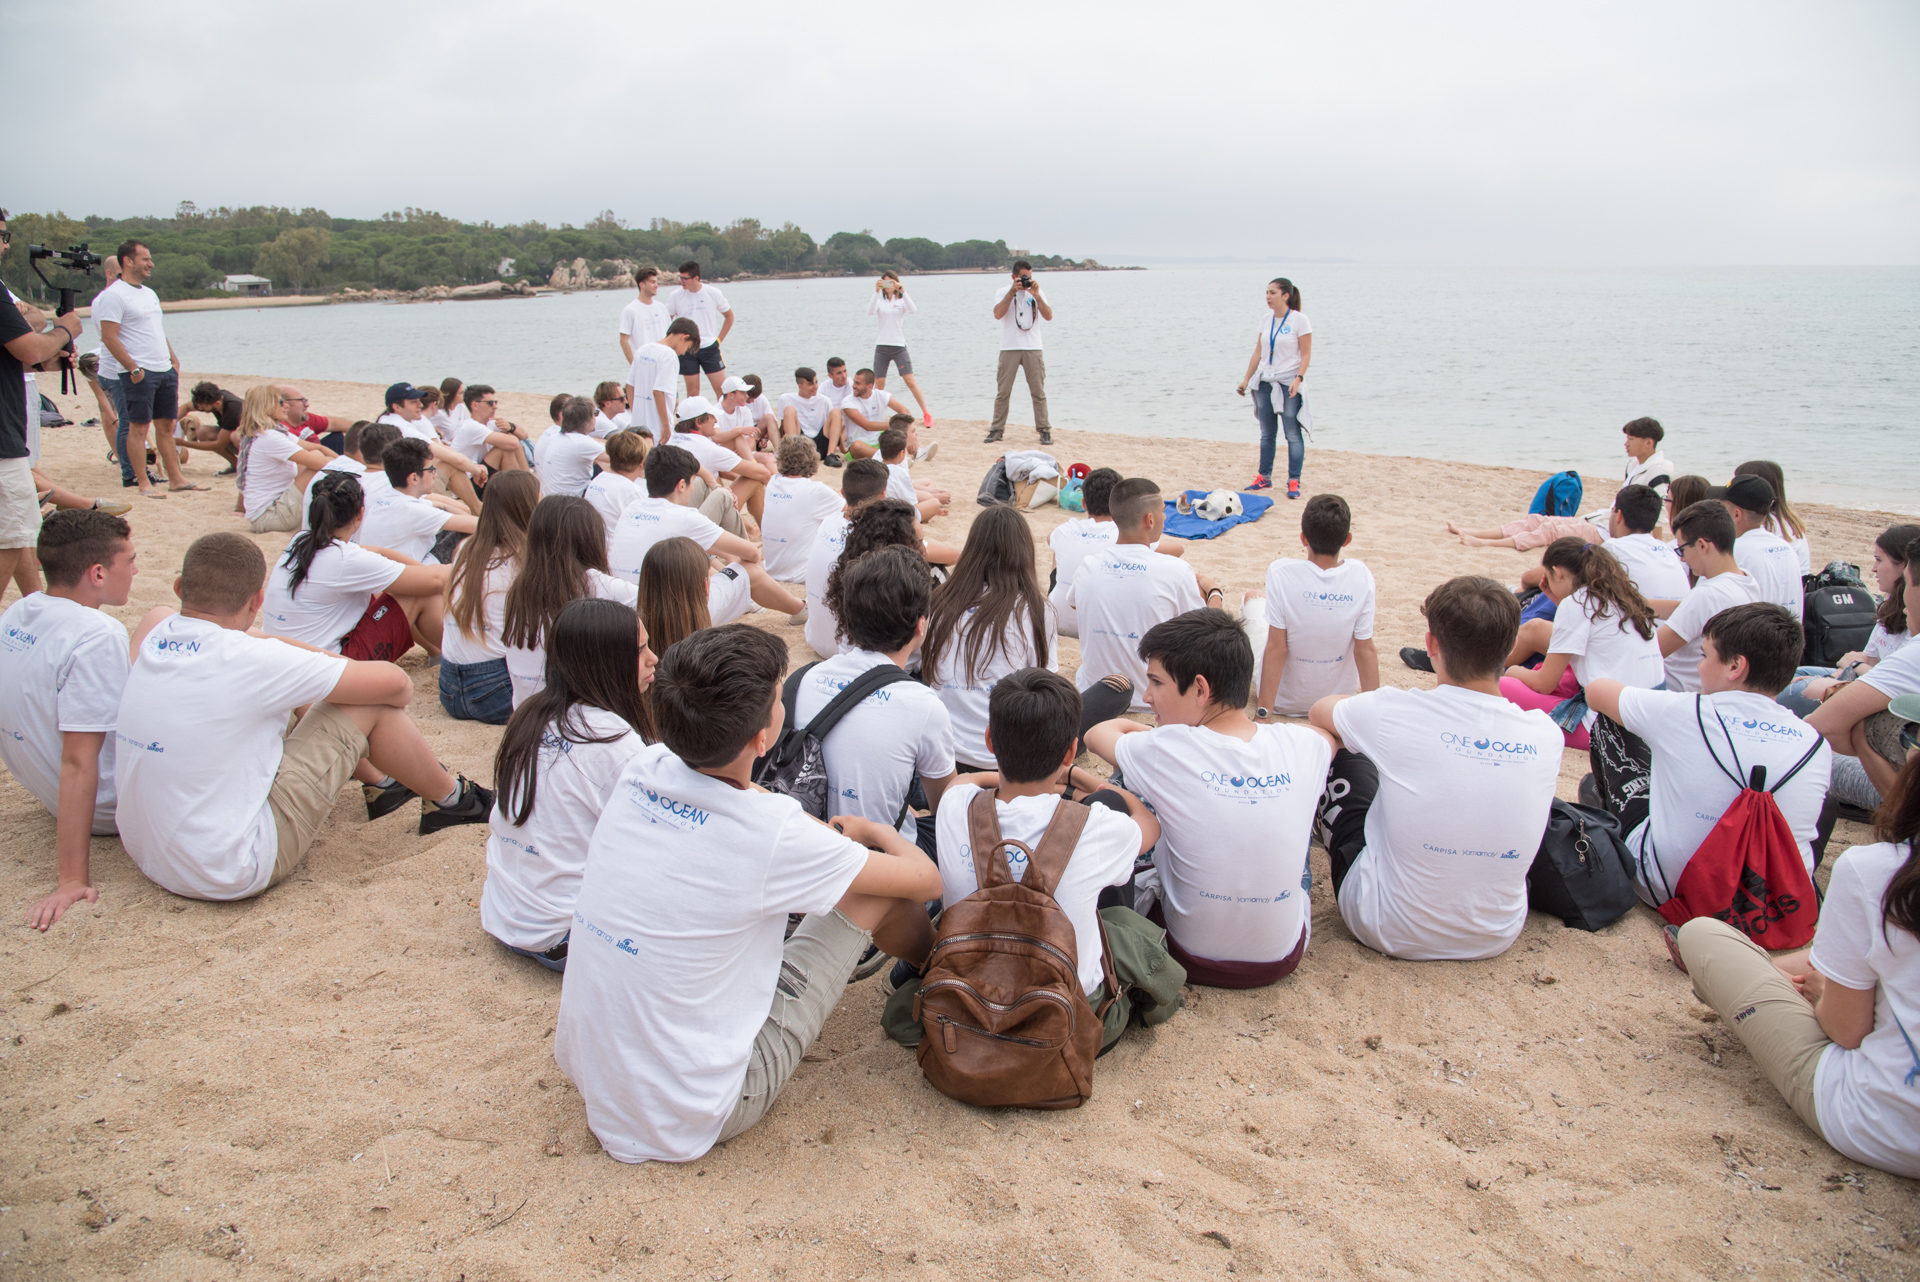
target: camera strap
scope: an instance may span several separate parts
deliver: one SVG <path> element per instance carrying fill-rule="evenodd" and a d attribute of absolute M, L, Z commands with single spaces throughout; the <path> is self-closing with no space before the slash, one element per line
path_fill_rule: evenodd
<path fill-rule="evenodd" d="M 1016 292 L 1014 300 L 1014 317 L 1017 329 L 1024 331 L 1030 331 L 1036 322 L 1037 316 L 1037 304 L 1035 300 L 1026 295 Z M 1021 320 L 1023 302 L 1029 310 L 1030 314 L 1024 324 Z"/>

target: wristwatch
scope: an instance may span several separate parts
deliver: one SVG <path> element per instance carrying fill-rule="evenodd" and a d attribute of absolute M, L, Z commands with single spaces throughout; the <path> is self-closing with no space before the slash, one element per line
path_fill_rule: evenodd
<path fill-rule="evenodd" d="M 1270 709 L 1263 707 L 1257 707 L 1255 711 L 1255 720 L 1262 721 L 1268 720 L 1271 714 Z"/>

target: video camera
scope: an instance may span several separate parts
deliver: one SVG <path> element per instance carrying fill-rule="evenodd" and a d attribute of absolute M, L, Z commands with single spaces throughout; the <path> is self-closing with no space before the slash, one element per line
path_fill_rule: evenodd
<path fill-rule="evenodd" d="M 57 267 L 77 271 L 90 278 L 94 268 L 102 264 L 102 257 L 91 251 L 84 242 L 64 249 L 51 249 L 41 245 L 28 245 L 29 262 L 36 275 L 50 289 L 57 290 L 59 296 L 56 317 L 76 310 L 76 290 L 72 287 L 55 285 L 41 268 L 42 261 L 51 260 Z M 74 344 L 69 340 L 62 352 L 61 389 L 63 395 L 69 393 L 69 379 L 75 392 L 79 387 L 79 377 L 74 371 Z"/>

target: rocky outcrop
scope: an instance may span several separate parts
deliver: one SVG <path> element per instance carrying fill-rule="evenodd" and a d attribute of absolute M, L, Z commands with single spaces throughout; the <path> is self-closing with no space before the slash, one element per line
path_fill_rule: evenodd
<path fill-rule="evenodd" d="M 577 257 L 570 262 L 557 263 L 549 278 L 549 285 L 556 290 L 616 289 L 631 287 L 633 272 L 637 264 L 627 259 L 601 260 L 592 264 L 583 258 Z"/>

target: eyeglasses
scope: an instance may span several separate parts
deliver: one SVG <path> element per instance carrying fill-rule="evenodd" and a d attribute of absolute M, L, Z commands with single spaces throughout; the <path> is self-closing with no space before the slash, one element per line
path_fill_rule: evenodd
<path fill-rule="evenodd" d="M 0 244 L 11 244 L 11 234 L 10 230 L 4 229 L 0 229 Z"/>
<path fill-rule="evenodd" d="M 476 403 L 487 405 L 497 405 L 498 401 L 497 398 L 484 398 Z"/>
<path fill-rule="evenodd" d="M 283 404 L 296 404 L 305 405 L 309 403 L 306 397 L 290 397 L 282 396 L 280 399 Z"/>
<path fill-rule="evenodd" d="M 1698 544 L 1701 540 L 1697 538 L 1677 544 L 1675 550 L 1678 552 L 1683 552 L 1689 548 Z"/>

